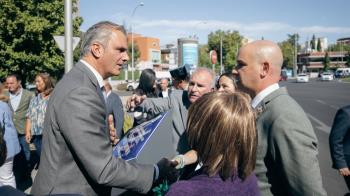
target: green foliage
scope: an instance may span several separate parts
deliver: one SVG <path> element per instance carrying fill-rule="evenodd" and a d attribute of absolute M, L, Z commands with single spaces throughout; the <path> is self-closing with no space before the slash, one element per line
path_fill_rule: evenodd
<path fill-rule="evenodd" d="M 208 45 L 206 44 L 204 45 L 199 45 L 199 65 L 197 66 L 202 67 L 206 67 L 211 68 L 212 64 L 211 66 L 211 61 L 209 57 L 209 52 Z"/>
<path fill-rule="evenodd" d="M 225 71 L 229 71 L 233 68 L 236 63 L 236 59 L 238 50 L 241 46 L 242 41 L 244 37 L 240 35 L 238 31 L 226 31 L 218 30 L 215 32 L 211 32 L 208 36 L 208 51 L 212 50 L 216 50 L 218 55 L 218 64 L 216 65 L 216 69 L 219 69 L 220 65 L 220 40 L 222 37 L 222 58 L 223 64 Z"/>
<path fill-rule="evenodd" d="M 344 64 L 348 67 L 350 67 L 350 51 L 348 51 L 348 52 L 345 58 L 346 58 L 346 63 Z"/>
<path fill-rule="evenodd" d="M 317 51 L 320 52 L 321 50 L 321 40 L 322 39 L 318 38 L 317 45 Z"/>
<path fill-rule="evenodd" d="M 136 65 L 139 60 L 140 56 L 140 53 L 138 45 L 134 42 L 134 64 Z M 132 43 L 128 44 L 128 51 L 129 59 L 131 60 L 127 61 L 131 64 L 132 60 L 131 61 L 132 57 L 132 44 L 130 44 Z"/>
<path fill-rule="evenodd" d="M 324 68 L 323 66 L 323 71 L 328 71 L 329 69 L 330 63 L 330 59 L 328 53 L 329 52 L 326 52 L 323 62 Z"/>
<path fill-rule="evenodd" d="M 288 39 L 284 41 L 279 43 L 279 45 L 282 51 L 283 55 L 283 59 L 284 59 L 282 67 L 285 68 L 293 69 L 294 65 L 294 61 L 293 60 L 295 56 L 295 47 L 297 47 L 297 50 L 300 49 L 300 45 L 298 43 L 299 35 L 297 34 L 288 34 Z"/>
<path fill-rule="evenodd" d="M 350 45 L 346 45 L 345 43 L 345 45 L 340 43 L 335 43 L 337 44 L 333 44 L 329 46 L 327 50 L 330 51 L 346 51 L 350 52 Z"/>
<path fill-rule="evenodd" d="M 316 38 L 314 34 L 313 33 L 312 39 L 310 45 L 311 45 L 311 49 L 314 50 L 316 49 Z"/>
<path fill-rule="evenodd" d="M 61 77 L 64 72 L 64 56 L 57 46 L 53 38 L 54 35 L 64 35 L 64 1 L 60 0 L 43 0 L 39 1 L 23 0 L 19 1 L 11 0 L 0 0 L 0 78 L 3 78 L 10 73 L 17 73 L 22 77 L 23 83 L 28 82 L 32 82 L 35 76 L 39 72 L 47 72 L 56 79 Z M 80 36 L 79 27 L 82 22 L 82 18 L 76 17 L 73 22 L 73 35 Z M 73 11 L 77 11 L 74 6 Z"/>

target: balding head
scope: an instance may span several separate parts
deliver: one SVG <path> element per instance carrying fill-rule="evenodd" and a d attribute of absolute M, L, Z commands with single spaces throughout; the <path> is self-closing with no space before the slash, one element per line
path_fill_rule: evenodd
<path fill-rule="evenodd" d="M 237 59 L 237 67 L 233 72 L 239 76 L 239 83 L 241 87 L 249 91 L 254 96 L 263 90 L 270 85 L 278 82 L 280 78 L 281 67 L 283 62 L 283 55 L 278 45 L 270 41 L 264 40 L 258 40 L 250 43 L 242 47 L 239 51 Z"/>

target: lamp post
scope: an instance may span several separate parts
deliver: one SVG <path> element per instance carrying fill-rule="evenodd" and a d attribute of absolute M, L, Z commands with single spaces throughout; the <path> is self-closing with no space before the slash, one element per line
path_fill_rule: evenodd
<path fill-rule="evenodd" d="M 144 4 L 143 2 L 140 2 L 134 9 L 131 16 L 131 29 L 130 27 L 131 33 L 131 41 L 132 47 L 131 45 L 132 49 L 131 47 L 132 51 L 132 59 L 131 63 L 132 75 L 132 81 L 134 81 L 134 71 L 135 67 L 134 62 L 134 36 L 132 28 L 132 23 L 133 17 L 135 13 L 137 8 L 145 5 Z"/>
<path fill-rule="evenodd" d="M 196 31 L 197 26 L 201 24 L 207 24 L 207 21 L 201 21 L 197 23 L 194 25 L 194 30 Z M 195 32 L 194 31 L 193 38 L 197 38 L 198 40 L 198 38 Z"/>

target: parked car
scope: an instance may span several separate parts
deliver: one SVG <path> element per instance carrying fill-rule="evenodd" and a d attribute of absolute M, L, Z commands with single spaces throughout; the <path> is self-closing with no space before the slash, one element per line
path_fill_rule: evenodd
<path fill-rule="evenodd" d="M 303 74 L 299 74 L 298 73 L 296 82 L 300 83 L 301 82 L 306 83 L 304 82 L 309 82 L 309 76 L 307 74 L 301 73 Z"/>
<path fill-rule="evenodd" d="M 127 83 L 127 89 L 128 91 L 132 91 L 136 89 L 138 87 L 139 83 L 139 81 L 131 81 Z"/>
<path fill-rule="evenodd" d="M 334 79 L 334 77 L 332 73 L 328 72 L 325 72 L 321 74 L 321 81 L 330 81 Z"/>
<path fill-rule="evenodd" d="M 337 78 L 341 78 L 350 76 L 350 68 L 338 68 L 335 73 L 335 77 Z"/>

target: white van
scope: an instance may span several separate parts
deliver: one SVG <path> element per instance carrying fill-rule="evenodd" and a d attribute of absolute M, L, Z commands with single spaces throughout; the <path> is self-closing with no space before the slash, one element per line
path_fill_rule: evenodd
<path fill-rule="evenodd" d="M 338 68 L 335 73 L 335 77 L 339 78 L 344 77 L 349 77 L 350 75 L 350 68 Z"/>

